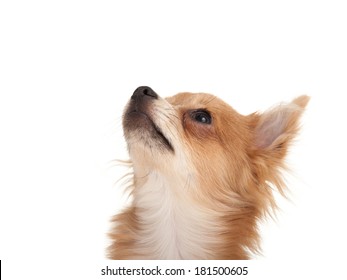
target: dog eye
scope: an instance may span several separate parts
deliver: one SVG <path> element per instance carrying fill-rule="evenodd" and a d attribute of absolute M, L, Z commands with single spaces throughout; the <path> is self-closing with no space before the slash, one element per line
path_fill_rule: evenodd
<path fill-rule="evenodd" d="M 195 121 L 198 122 L 205 124 L 211 124 L 212 118 L 210 114 L 205 110 L 195 110 L 190 113 L 191 118 Z"/>

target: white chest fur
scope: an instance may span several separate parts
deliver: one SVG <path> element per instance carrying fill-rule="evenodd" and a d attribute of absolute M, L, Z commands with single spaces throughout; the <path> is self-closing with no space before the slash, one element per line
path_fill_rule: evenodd
<path fill-rule="evenodd" d="M 138 242 L 136 250 L 147 258 L 152 259 L 194 259 L 211 258 L 212 254 L 211 247 L 218 242 L 215 237 L 216 219 L 207 211 L 197 207 L 192 201 L 186 193 L 191 186 L 188 179 L 184 181 L 169 181 L 158 173 L 150 173 L 147 177 L 145 184 L 139 187 L 134 194 L 134 202 L 136 207 L 141 229 L 137 238 Z"/>

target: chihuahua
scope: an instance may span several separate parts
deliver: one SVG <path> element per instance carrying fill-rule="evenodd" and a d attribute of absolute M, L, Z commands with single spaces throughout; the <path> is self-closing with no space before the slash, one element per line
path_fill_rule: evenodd
<path fill-rule="evenodd" d="M 281 172 L 285 167 L 284 159 L 291 143 L 299 130 L 299 120 L 309 100 L 309 96 L 301 96 L 286 104 L 281 104 L 263 113 L 253 113 L 249 115 L 241 115 L 230 106 L 215 96 L 203 93 L 180 93 L 164 99 L 148 86 L 140 86 L 132 95 L 123 115 L 123 127 L 133 171 L 131 190 L 131 205 L 113 218 L 113 228 L 109 234 L 113 242 L 108 249 L 108 257 L 112 259 L 249 259 L 253 253 L 260 253 L 260 236 L 257 222 L 277 208 L 273 194 L 274 188 L 283 194 L 286 188 Z"/>

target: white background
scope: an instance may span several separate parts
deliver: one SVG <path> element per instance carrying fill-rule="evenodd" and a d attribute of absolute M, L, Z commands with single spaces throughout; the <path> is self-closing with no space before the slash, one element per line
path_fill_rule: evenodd
<path fill-rule="evenodd" d="M 240 112 L 246 114 L 263 109 L 282 101 L 288 101 L 301 94 L 309 94 L 312 98 L 302 122 L 303 129 L 288 159 L 293 171 L 288 177 L 291 193 L 291 202 L 279 198 L 281 211 L 276 222 L 270 220 L 262 226 L 263 242 L 263 255 L 259 259 L 270 260 L 282 279 L 299 264 L 298 275 L 341 275 L 347 247 L 346 212 L 346 140 L 347 46 L 347 7 L 340 1 L 82 1 L 0 1 L 0 253 L 5 279 L 63 279 L 95 279 L 105 259 L 106 234 L 109 228 L 109 219 L 125 202 L 119 184 L 113 185 L 128 170 L 113 165 L 112 160 L 128 158 L 121 128 L 122 110 L 135 88 L 140 85 L 149 85 L 162 96 L 168 96 L 181 91 L 210 92 L 222 98 Z"/>

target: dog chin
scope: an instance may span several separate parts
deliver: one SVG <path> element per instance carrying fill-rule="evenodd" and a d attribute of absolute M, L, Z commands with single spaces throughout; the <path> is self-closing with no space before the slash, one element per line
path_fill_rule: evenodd
<path fill-rule="evenodd" d="M 140 145 L 146 147 L 152 151 L 157 149 L 162 152 L 167 151 L 174 152 L 173 146 L 164 134 L 160 128 L 152 119 L 148 114 L 144 112 L 134 111 L 128 111 L 125 115 L 123 124 L 126 138 L 129 145 L 132 146 Z"/>

